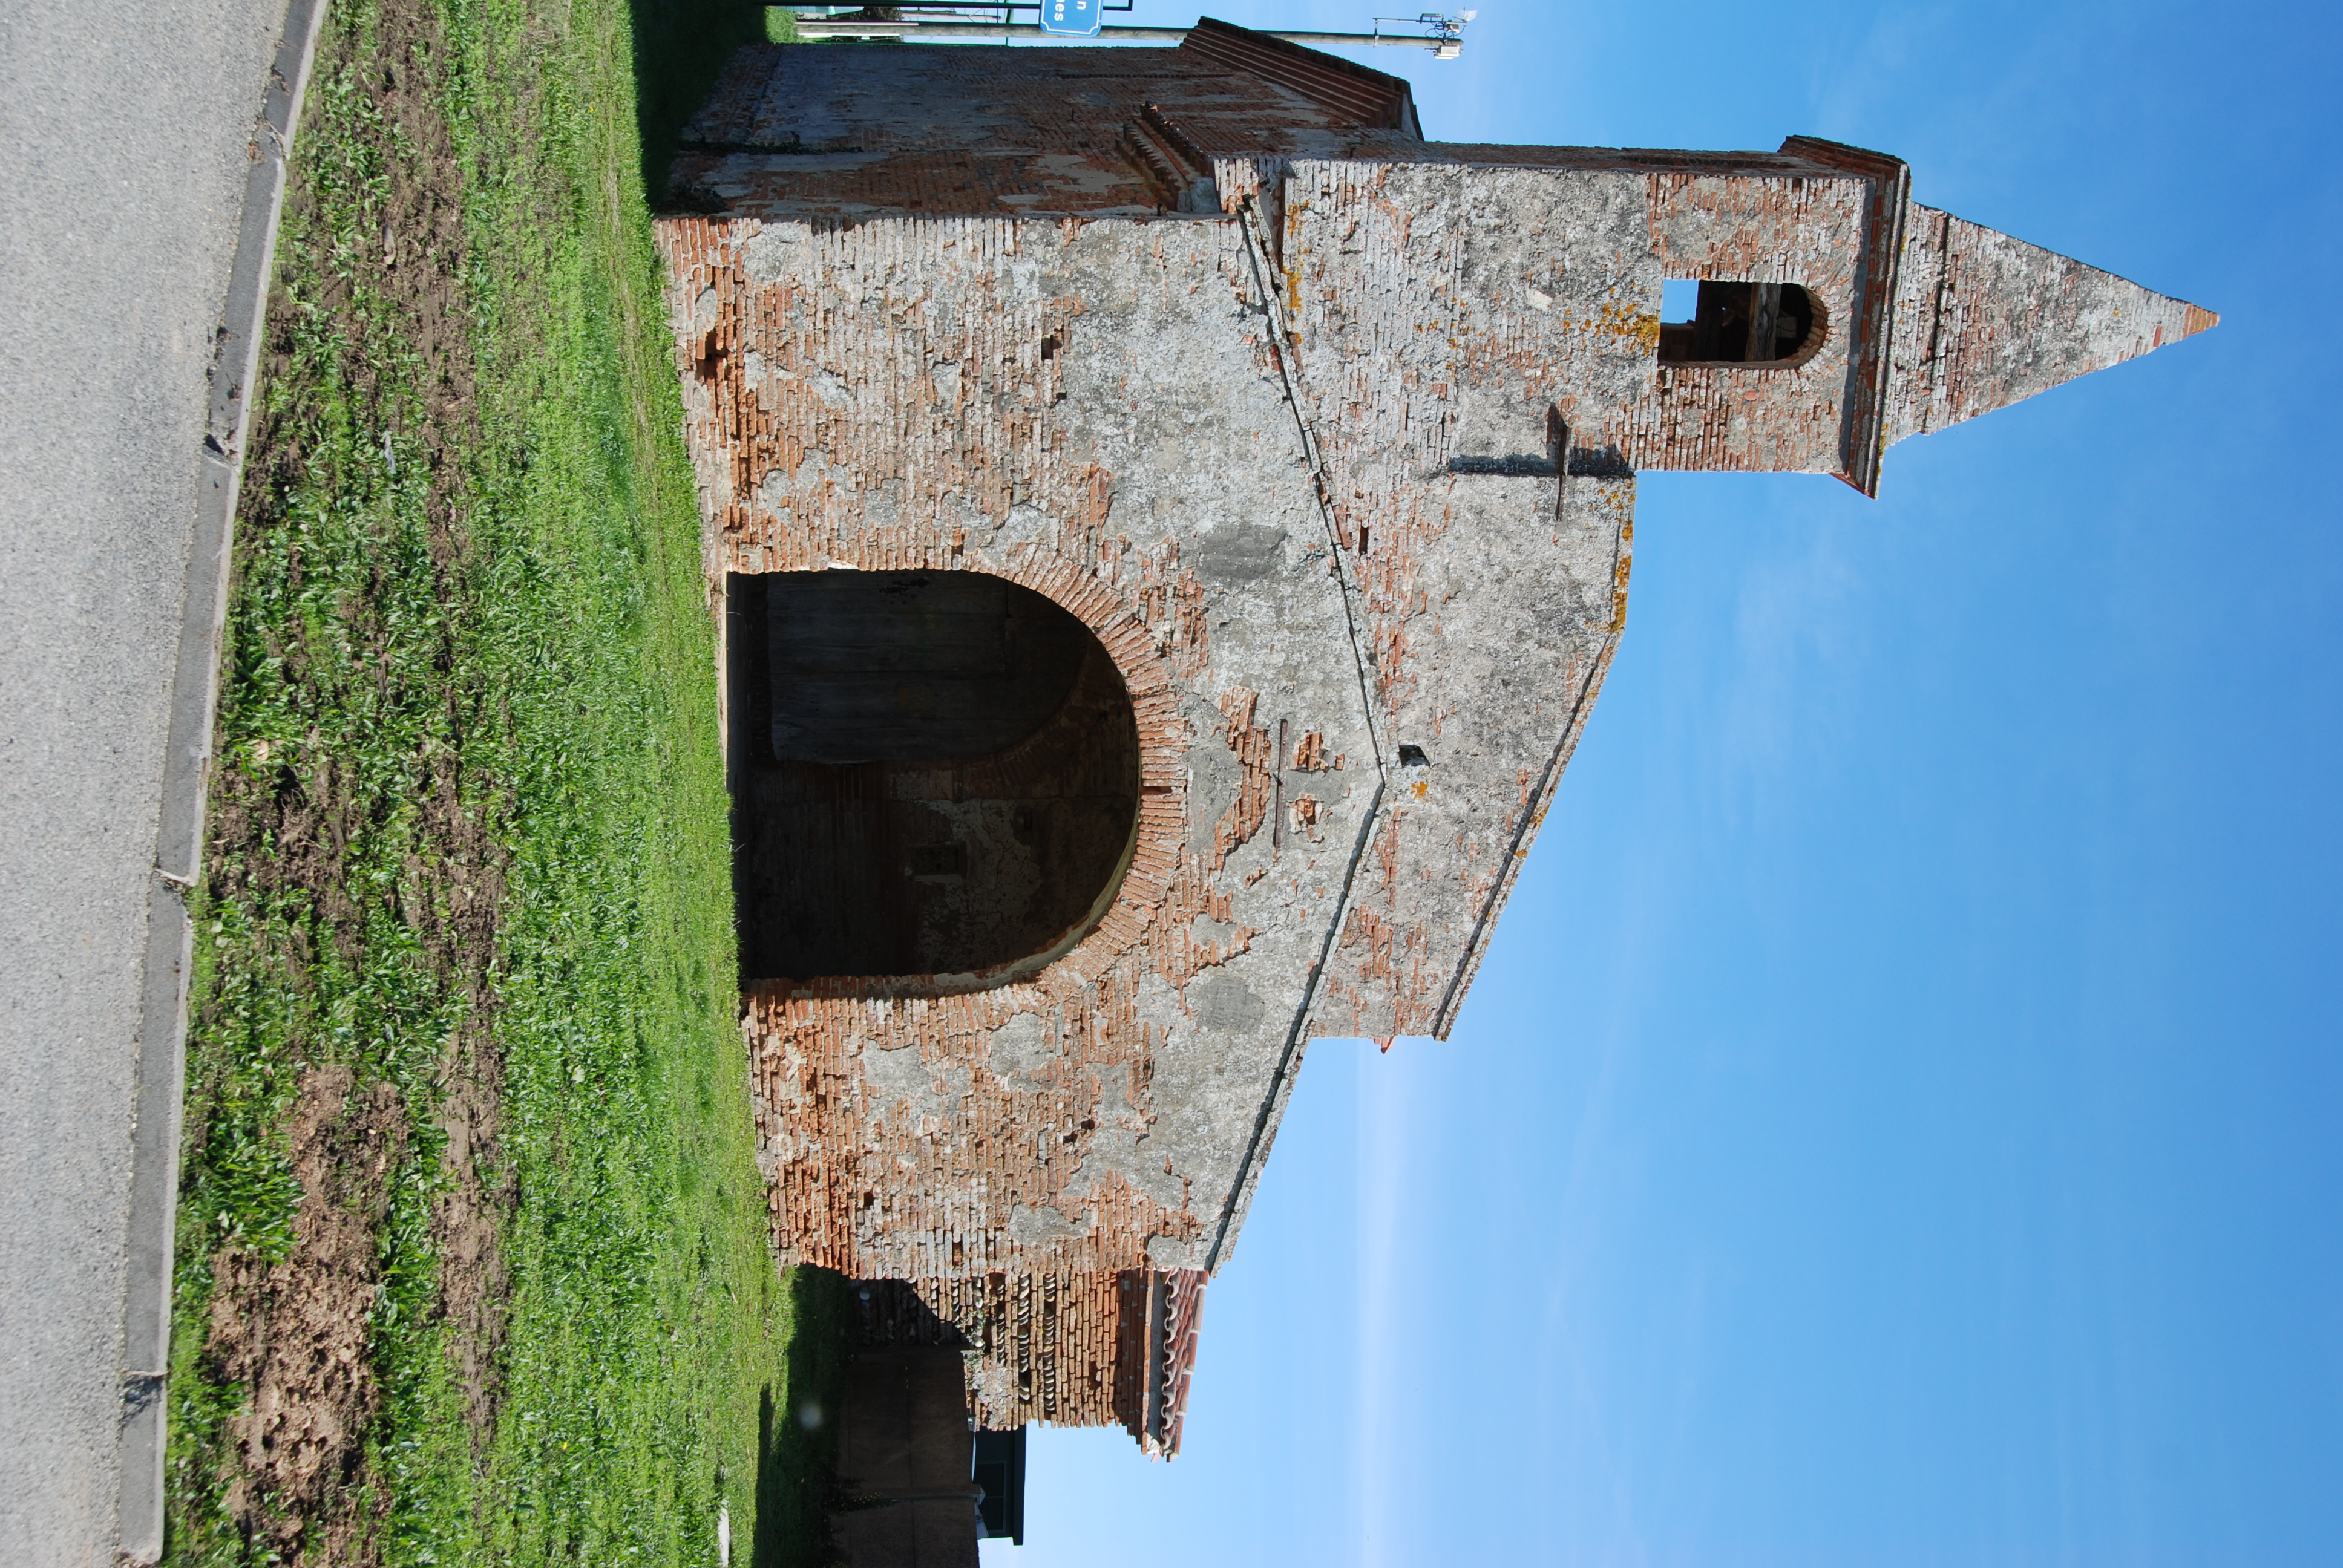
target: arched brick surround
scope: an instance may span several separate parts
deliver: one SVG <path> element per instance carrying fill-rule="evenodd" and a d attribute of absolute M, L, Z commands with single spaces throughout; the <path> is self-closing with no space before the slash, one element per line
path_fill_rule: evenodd
<path fill-rule="evenodd" d="M 1051 551 L 1027 550 L 1006 569 L 991 573 L 1040 593 L 1072 614 L 1100 640 L 1122 680 L 1139 733 L 1141 790 L 1131 852 L 1106 910 L 1037 959 L 1022 959 L 964 976 L 845 977 L 801 982 L 791 988 L 796 994 L 821 998 L 939 996 L 1027 981 L 1051 996 L 1092 982 L 1141 939 L 1163 900 L 1183 836 L 1188 726 L 1180 716 L 1170 669 L 1147 627 L 1121 597 Z M 985 567 L 963 566 L 933 569 L 989 570 Z M 875 566 L 864 569 L 907 569 Z"/>

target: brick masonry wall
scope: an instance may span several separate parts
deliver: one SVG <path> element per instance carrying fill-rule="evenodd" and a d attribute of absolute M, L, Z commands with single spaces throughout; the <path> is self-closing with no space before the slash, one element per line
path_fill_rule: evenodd
<path fill-rule="evenodd" d="M 2083 375 L 2132 358 L 2211 327 L 2218 317 L 2198 307 L 2153 293 L 2122 277 L 1935 209 L 1912 203 L 1896 296 L 1888 440 L 1920 434 L 1992 411 Z"/>
<path fill-rule="evenodd" d="M 1231 50 L 1054 48 L 992 50 L 826 45 L 819 48 L 757 45 L 737 55 L 708 106 L 688 128 L 673 177 L 680 192 L 737 216 L 857 218 L 878 211 L 996 216 L 1012 213 L 1147 216 L 1180 206 L 1180 198 L 1219 152 L 1339 153 L 1383 132 L 1346 117 L 1343 95 L 1305 78 L 1291 83 L 1232 73 Z M 1388 89 L 1363 95 L 1385 119 L 1394 100 Z M 1199 211 L 1215 210 L 1207 186 Z"/>
<path fill-rule="evenodd" d="M 1028 1422 L 1084 1426 L 1121 1425 L 1152 1455 L 1175 1454 L 1201 1320 L 1206 1277 L 1197 1271 L 1128 1270 L 865 1282 L 859 1286 L 861 1339 L 873 1346 L 933 1345 L 960 1350 L 968 1362 L 971 1412 L 982 1428 L 1005 1431 Z"/>
<path fill-rule="evenodd" d="M 1652 395 L 1635 406 L 1619 437 L 1623 453 L 1636 468 L 1830 473 L 1843 470 L 1842 437 L 1851 387 L 1849 348 L 1856 308 L 1869 180 L 1818 171 L 1789 180 L 1776 176 L 1652 175 L 1646 206 L 1664 278 L 1798 282 L 1821 306 L 1816 329 L 1798 358 L 1785 366 L 1657 365 Z"/>

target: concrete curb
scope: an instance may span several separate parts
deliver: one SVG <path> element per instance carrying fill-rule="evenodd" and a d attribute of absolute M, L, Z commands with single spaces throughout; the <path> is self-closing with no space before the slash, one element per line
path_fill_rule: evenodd
<path fill-rule="evenodd" d="M 257 123 L 227 293 L 216 340 L 206 436 L 196 464 L 196 508 L 172 699 L 141 1002 L 131 1196 L 126 1225 L 120 1491 L 117 1504 L 117 1540 L 122 1557 L 139 1563 L 157 1562 L 164 1548 L 166 1406 L 188 977 L 193 933 L 183 896 L 201 875 L 204 819 L 236 503 L 289 154 L 327 0 L 289 0 Z"/>

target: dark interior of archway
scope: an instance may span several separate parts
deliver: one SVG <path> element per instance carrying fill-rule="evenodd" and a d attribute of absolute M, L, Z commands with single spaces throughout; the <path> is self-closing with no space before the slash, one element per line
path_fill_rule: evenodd
<path fill-rule="evenodd" d="M 1113 662 L 1085 626 L 1046 598 L 1000 578 L 971 572 L 826 571 L 732 576 L 728 583 L 728 678 L 737 917 L 744 979 L 904 976 L 981 970 L 1043 952 L 1090 914 L 1120 870 L 1139 803 L 1140 758 L 1133 709 Z"/>
<path fill-rule="evenodd" d="M 1683 323 L 1662 323 L 1658 358 L 1666 363 L 1717 362 L 1759 364 L 1790 359 L 1803 347 L 1813 327 L 1814 306 L 1807 289 L 1796 284 L 1703 280 L 1698 285 L 1693 320 Z"/>

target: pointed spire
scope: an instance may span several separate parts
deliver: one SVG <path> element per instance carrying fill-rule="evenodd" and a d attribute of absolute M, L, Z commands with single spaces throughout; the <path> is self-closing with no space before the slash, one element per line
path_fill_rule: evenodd
<path fill-rule="evenodd" d="M 2207 329 L 2219 319 L 2213 312 L 2147 290 L 2121 277 L 1937 210 L 1912 204 L 1896 291 L 1887 429 L 1889 442 L 1971 418 Z"/>

